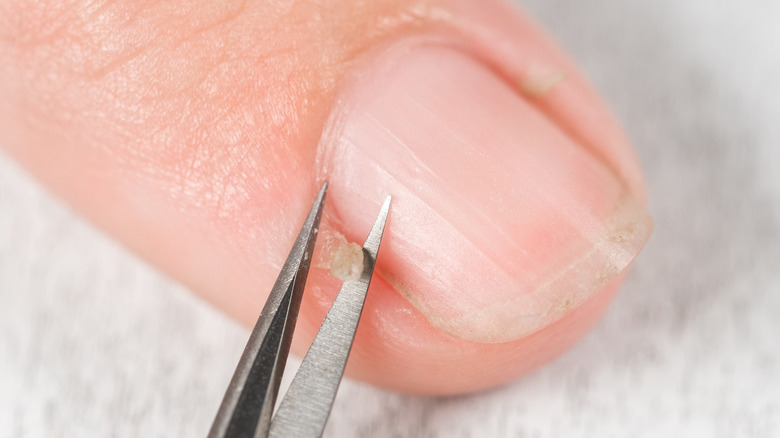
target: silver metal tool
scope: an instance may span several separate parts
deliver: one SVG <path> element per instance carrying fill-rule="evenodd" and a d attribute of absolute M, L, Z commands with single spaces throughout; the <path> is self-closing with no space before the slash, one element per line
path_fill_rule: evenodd
<path fill-rule="evenodd" d="M 292 382 L 275 415 L 273 411 L 286 361 L 311 261 L 328 184 L 324 182 L 274 285 L 248 341 L 209 433 L 208 438 L 267 437 L 318 437 L 322 435 L 346 365 L 371 279 L 389 209 L 390 197 L 386 199 L 377 219 L 363 245 L 364 265 L 359 280 L 345 281 Z"/>

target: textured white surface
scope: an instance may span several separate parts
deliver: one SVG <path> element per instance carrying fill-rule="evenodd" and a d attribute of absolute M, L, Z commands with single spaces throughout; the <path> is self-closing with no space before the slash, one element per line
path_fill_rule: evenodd
<path fill-rule="evenodd" d="M 566 47 L 605 96 L 635 142 L 647 172 L 656 232 L 605 319 L 574 349 L 550 365 L 511 385 L 486 393 L 449 399 L 426 399 L 390 393 L 345 381 L 332 416 L 327 436 L 516 437 L 780 437 L 780 97 L 780 3 L 772 1 L 595 1 L 531 0 L 523 4 Z M 41 190 L 8 159 L 0 155 L 0 437 L 115 436 L 204 436 L 248 332 L 119 248 Z"/>

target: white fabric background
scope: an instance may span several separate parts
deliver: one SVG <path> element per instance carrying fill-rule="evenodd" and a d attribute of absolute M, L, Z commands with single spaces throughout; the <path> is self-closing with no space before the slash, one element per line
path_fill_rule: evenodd
<path fill-rule="evenodd" d="M 579 345 L 555 362 L 517 382 L 486 393 L 446 399 L 429 399 L 390 393 L 347 380 L 342 387 L 326 435 L 388 437 L 761 437 L 780 436 L 780 98 L 780 1 L 645 0 L 525 0 L 523 4 L 573 56 L 604 95 L 634 141 L 647 172 L 656 231 L 607 316 Z M 204 436 L 248 333 L 90 227 L 42 189 L 5 157 L 0 155 L 0 437 L 116 436 L 132 437 Z"/>

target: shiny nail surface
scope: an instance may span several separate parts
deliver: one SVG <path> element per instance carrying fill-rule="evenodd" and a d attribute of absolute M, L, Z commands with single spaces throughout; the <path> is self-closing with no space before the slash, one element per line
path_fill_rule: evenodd
<path fill-rule="evenodd" d="M 318 154 L 318 168 L 332 183 L 330 194 L 338 211 L 367 212 L 365 217 L 352 214 L 342 229 L 363 229 L 372 219 L 366 206 L 388 193 L 394 195 L 394 212 L 378 272 L 438 328 L 455 337 L 477 342 L 506 342 L 526 336 L 555 321 L 599 291 L 629 265 L 649 237 L 653 222 L 614 172 L 537 110 L 519 91 L 473 57 L 452 48 L 427 46 L 391 51 L 343 89 Z"/>

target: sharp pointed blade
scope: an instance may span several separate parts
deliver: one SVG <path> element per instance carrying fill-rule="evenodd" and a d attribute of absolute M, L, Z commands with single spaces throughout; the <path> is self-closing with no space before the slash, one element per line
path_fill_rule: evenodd
<path fill-rule="evenodd" d="M 290 386 L 271 424 L 269 437 L 318 437 L 322 435 L 326 423 L 347 362 L 372 276 L 389 209 L 390 197 L 388 196 L 374 225 L 363 246 L 364 258 L 364 269 L 359 279 L 345 282 L 325 319 Z"/>
<path fill-rule="evenodd" d="M 209 433 L 209 438 L 266 436 L 288 353 L 305 283 L 308 273 L 324 204 L 327 183 L 324 182 L 315 200 L 263 308 L 240 359 Z"/>

